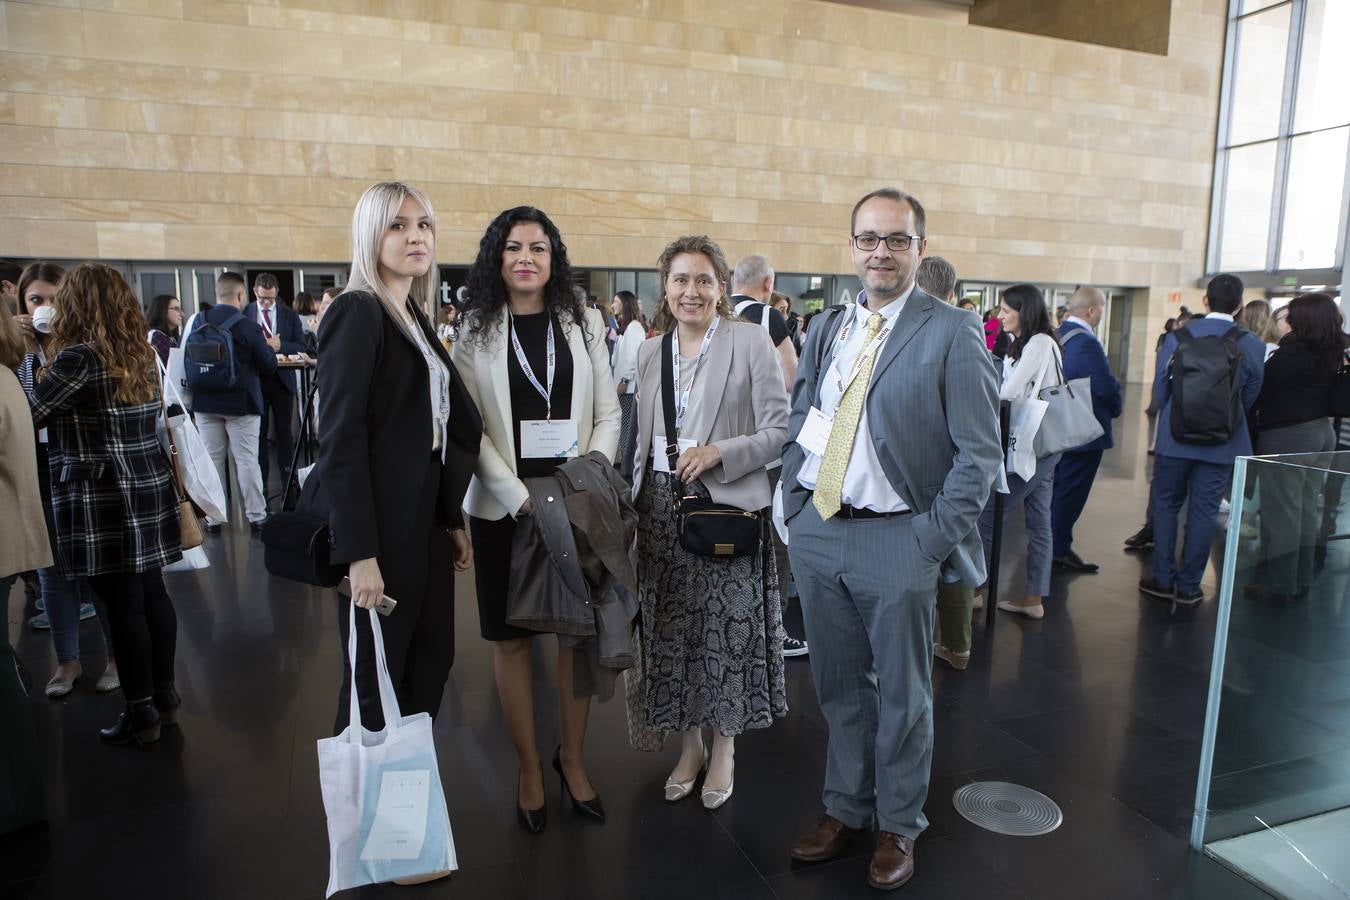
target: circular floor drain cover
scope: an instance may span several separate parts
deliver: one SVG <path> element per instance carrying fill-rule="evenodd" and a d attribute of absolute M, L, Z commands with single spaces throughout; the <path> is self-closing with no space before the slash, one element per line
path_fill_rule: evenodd
<path fill-rule="evenodd" d="M 1049 833 L 1058 828 L 1064 819 L 1060 808 L 1046 795 L 1021 785 L 998 782 L 978 782 L 965 785 L 954 793 L 953 802 L 956 809 L 967 820 L 989 831 L 1013 836 L 1034 836 Z"/>

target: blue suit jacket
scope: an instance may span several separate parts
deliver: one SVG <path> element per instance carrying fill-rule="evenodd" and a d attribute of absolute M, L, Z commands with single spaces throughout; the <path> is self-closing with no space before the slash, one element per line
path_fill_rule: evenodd
<path fill-rule="evenodd" d="M 1101 437 L 1077 449 L 1079 451 L 1104 450 L 1113 447 L 1113 434 L 1111 420 L 1120 416 L 1123 408 L 1121 386 L 1110 370 L 1108 361 L 1101 343 L 1091 331 L 1075 322 L 1066 321 L 1058 330 L 1062 350 L 1064 374 L 1067 380 L 1089 377 L 1091 382 L 1093 413 L 1105 432 Z M 1082 334 L 1066 343 L 1064 338 L 1075 331 Z"/>
<path fill-rule="evenodd" d="M 275 352 L 281 354 L 297 354 L 306 352 L 303 325 L 298 314 L 290 307 L 279 301 L 272 308 L 276 325 L 275 333 L 280 339 L 280 348 Z M 280 370 L 275 373 L 284 386 L 293 394 L 298 393 L 295 371 Z M 247 305 L 243 313 L 249 320 L 256 323 L 259 319 L 258 305 L 256 301 Z"/>
<path fill-rule="evenodd" d="M 1160 409 L 1156 445 L 1156 454 L 1231 466 L 1238 456 L 1253 454 L 1246 416 L 1241 417 L 1237 431 L 1230 441 L 1222 445 L 1183 444 L 1173 437 L 1171 429 L 1172 394 L 1169 367 L 1171 358 L 1177 347 L 1177 338 L 1170 334 L 1165 340 L 1158 355 L 1153 390 L 1155 408 Z M 1243 359 L 1239 374 L 1241 399 L 1244 410 L 1249 415 L 1259 393 L 1263 378 L 1265 351 L 1264 343 L 1252 333 L 1244 331 L 1238 342 Z M 1232 320 L 1208 318 L 1190 321 L 1185 327 L 1196 337 L 1220 336 L 1234 326 Z"/>

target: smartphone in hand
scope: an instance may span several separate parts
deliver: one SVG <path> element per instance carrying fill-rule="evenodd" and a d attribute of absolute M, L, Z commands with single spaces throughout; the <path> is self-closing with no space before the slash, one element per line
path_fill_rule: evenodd
<path fill-rule="evenodd" d="M 392 612 L 397 605 L 397 601 L 386 595 L 381 595 L 380 601 L 375 608 L 380 615 L 387 616 Z M 344 576 L 338 586 L 339 593 L 349 598 L 352 596 L 352 592 L 351 583 L 349 577 Z"/>

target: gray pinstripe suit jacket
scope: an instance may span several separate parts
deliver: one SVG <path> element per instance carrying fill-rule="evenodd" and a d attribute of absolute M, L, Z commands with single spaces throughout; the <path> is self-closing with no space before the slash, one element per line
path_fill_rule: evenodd
<path fill-rule="evenodd" d="M 958 579 L 974 587 L 985 582 L 985 562 L 976 524 L 1003 460 L 998 429 L 998 378 L 977 316 L 936 300 L 915 286 L 876 360 L 866 400 L 869 428 L 878 461 L 897 493 L 915 512 L 913 527 L 923 553 L 943 563 L 944 581 Z M 789 525 L 811 495 L 797 480 L 806 453 L 796 441 L 810 408 L 819 403 L 819 371 L 846 316 L 837 311 L 813 321 L 797 372 L 782 471 L 784 518 Z"/>

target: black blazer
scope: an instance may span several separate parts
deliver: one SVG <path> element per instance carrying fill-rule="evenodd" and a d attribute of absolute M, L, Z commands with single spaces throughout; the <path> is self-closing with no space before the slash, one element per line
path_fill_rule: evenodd
<path fill-rule="evenodd" d="M 1319 367 L 1319 360 L 1293 333 L 1281 339 L 1278 347 L 1265 363 L 1263 382 L 1252 412 L 1258 428 L 1265 430 L 1300 424 L 1329 416 L 1329 391 L 1337 369 Z"/>
<path fill-rule="evenodd" d="M 414 538 L 409 510 L 413 507 L 433 448 L 427 365 L 417 345 L 401 331 L 373 293 L 355 292 L 339 295 L 324 315 L 319 332 L 321 359 L 318 370 L 320 452 L 316 471 L 321 479 L 321 491 L 329 511 L 333 562 L 341 563 L 380 556 Z M 482 437 L 482 420 L 456 369 L 420 310 L 415 311 L 417 323 L 450 373 L 450 418 L 435 523 L 438 527 L 455 528 L 463 526 L 462 502 L 475 466 Z"/>

